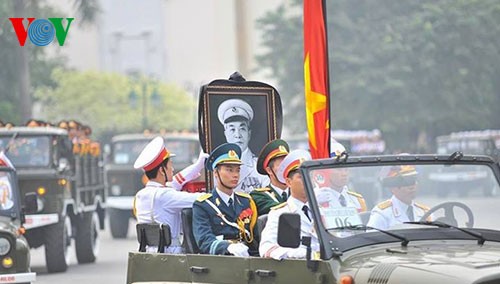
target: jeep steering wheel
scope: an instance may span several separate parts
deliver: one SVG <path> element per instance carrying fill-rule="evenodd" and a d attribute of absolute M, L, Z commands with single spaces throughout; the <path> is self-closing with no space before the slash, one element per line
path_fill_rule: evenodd
<path fill-rule="evenodd" d="M 438 221 L 449 224 L 449 225 L 458 226 L 458 223 L 455 217 L 454 210 L 453 212 L 454 207 L 460 208 L 466 212 L 468 219 L 465 223 L 467 228 L 472 228 L 474 224 L 474 219 L 472 211 L 466 204 L 459 202 L 445 202 L 435 206 L 428 211 L 421 217 L 420 221 L 426 222 L 430 215 L 439 210 L 442 209 L 444 210 L 444 216 L 432 221 Z"/>

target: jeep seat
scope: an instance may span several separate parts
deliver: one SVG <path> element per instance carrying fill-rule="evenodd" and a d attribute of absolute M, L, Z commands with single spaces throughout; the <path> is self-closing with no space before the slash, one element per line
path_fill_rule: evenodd
<path fill-rule="evenodd" d="M 192 219 L 193 217 L 192 208 L 185 208 L 181 210 L 181 216 L 183 232 L 184 236 L 182 246 L 187 254 L 196 254 L 200 253 L 200 251 L 195 240 L 192 227 Z"/>
<path fill-rule="evenodd" d="M 136 225 L 137 239 L 140 245 L 139 248 L 139 252 L 146 252 L 146 246 L 154 247 L 158 247 L 158 253 L 164 253 L 165 247 L 169 247 L 171 244 L 171 235 L 170 228 L 168 224 L 145 223 Z"/>

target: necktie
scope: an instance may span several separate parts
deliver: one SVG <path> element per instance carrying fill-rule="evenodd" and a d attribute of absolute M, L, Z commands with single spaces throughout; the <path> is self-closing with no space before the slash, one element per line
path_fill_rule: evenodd
<path fill-rule="evenodd" d="M 288 196 L 286 191 L 283 191 L 282 194 L 282 199 L 283 201 L 287 201 Z"/>
<path fill-rule="evenodd" d="M 346 207 L 347 203 L 345 197 L 341 194 L 339 197 L 339 202 L 342 207 Z"/>
<path fill-rule="evenodd" d="M 413 208 L 410 204 L 410 206 L 408 206 L 406 213 L 409 219 L 409 220 L 413 222 L 414 221 L 414 217 Z"/>
<path fill-rule="evenodd" d="M 228 207 L 232 210 L 234 211 L 233 199 L 231 197 L 228 201 Z"/>
<path fill-rule="evenodd" d="M 310 221 L 312 221 L 309 215 L 309 209 L 307 205 L 304 205 L 302 208 L 303 211 L 306 216 L 309 220 Z"/>

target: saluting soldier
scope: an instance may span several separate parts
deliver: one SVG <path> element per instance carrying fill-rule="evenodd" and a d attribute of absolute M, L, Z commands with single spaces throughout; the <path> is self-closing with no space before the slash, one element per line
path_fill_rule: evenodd
<path fill-rule="evenodd" d="M 367 211 L 367 209 L 365 200 L 362 195 L 349 189 L 347 185 L 349 181 L 349 168 L 335 168 L 337 169 L 320 170 L 316 170 L 315 181 L 319 188 L 315 190 L 317 200 L 320 207 L 325 208 L 348 207 L 354 207 L 359 213 Z M 346 151 L 344 146 L 337 141 L 333 141 L 331 148 L 332 151 L 330 157 L 334 158 L 343 155 Z"/>
<path fill-rule="evenodd" d="M 212 193 L 208 193 L 197 199 L 193 206 L 193 233 L 200 250 L 203 254 L 247 256 L 257 254 L 257 245 L 254 239 L 254 229 L 257 218 L 257 211 L 256 206 L 249 194 L 234 191 L 240 178 L 241 156 L 241 148 L 235 143 L 225 143 L 214 149 L 207 160 L 206 168 L 214 173 L 216 186 Z"/>
<path fill-rule="evenodd" d="M 149 180 L 146 184 L 144 188 L 137 193 L 134 199 L 134 213 L 137 219 L 138 223 L 152 223 L 169 224 L 171 231 L 172 241 L 171 246 L 166 249 L 166 253 L 183 253 L 180 237 L 182 232 L 181 219 L 181 209 L 191 207 L 196 198 L 200 197 L 204 193 L 191 193 L 178 191 L 171 187 L 166 186 L 167 181 L 172 182 L 174 167 L 173 169 L 172 159 L 175 155 L 169 152 L 165 147 L 163 138 L 157 137 L 148 143 L 140 154 L 134 164 L 134 168 L 138 169 L 142 168 Z M 157 248 L 147 248 L 148 251 L 156 251 Z"/>
<path fill-rule="evenodd" d="M 227 142 L 237 144 L 241 149 L 242 153 L 240 157 L 242 162 L 240 180 L 235 190 L 249 193 L 254 189 L 262 187 L 269 183 L 268 176 L 259 174 L 256 170 L 257 158 L 248 146 L 252 136 L 251 121 L 253 120 L 254 114 L 253 110 L 248 103 L 240 99 L 228 99 L 219 105 L 217 114 L 220 121 L 224 128 L 224 134 Z"/>
<path fill-rule="evenodd" d="M 296 213 L 300 215 L 301 223 L 301 237 L 307 236 L 311 236 L 311 247 L 313 251 L 319 251 L 319 244 L 317 235 L 314 228 L 312 213 L 308 204 L 308 200 L 302 176 L 299 171 L 299 167 L 303 161 L 312 159 L 309 152 L 304 150 L 294 150 L 289 153 L 280 164 L 278 171 L 278 177 L 281 182 L 286 183 L 290 189 L 291 195 L 287 201 L 271 208 L 266 225 L 261 235 L 261 239 L 259 247 L 260 256 L 280 260 L 286 258 L 306 258 L 306 247 L 302 245 L 298 248 L 287 248 L 279 246 L 277 241 L 279 217 L 284 213 Z"/>
<path fill-rule="evenodd" d="M 388 229 L 398 224 L 410 221 L 419 221 L 424 214 L 429 210 L 429 207 L 414 202 L 417 191 L 417 172 L 415 167 L 410 165 L 403 165 L 399 166 L 394 166 L 390 168 L 382 181 L 383 188 L 388 188 L 393 194 L 391 198 L 376 205 L 372 210 L 367 226 L 382 229 Z"/>
<path fill-rule="evenodd" d="M 270 184 L 262 188 L 255 189 L 250 193 L 257 206 L 259 216 L 265 214 L 269 213 L 270 208 L 284 202 L 286 202 L 289 195 L 289 190 L 286 185 L 278 180 L 277 175 L 278 168 L 285 157 L 289 152 L 289 146 L 287 142 L 281 139 L 278 139 L 271 141 L 264 146 L 259 155 L 257 162 L 257 170 L 260 174 L 269 176 Z"/>

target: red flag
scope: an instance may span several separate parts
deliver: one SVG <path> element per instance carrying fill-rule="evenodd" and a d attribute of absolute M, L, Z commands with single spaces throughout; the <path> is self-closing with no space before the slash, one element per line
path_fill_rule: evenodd
<path fill-rule="evenodd" d="M 309 144 L 312 158 L 329 158 L 330 151 L 329 96 L 328 53 L 327 48 L 327 35 L 326 33 L 324 4 L 323 0 L 304 0 L 304 64 L 305 98 L 307 124 L 309 139 Z"/>

